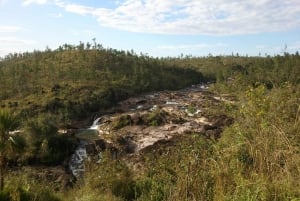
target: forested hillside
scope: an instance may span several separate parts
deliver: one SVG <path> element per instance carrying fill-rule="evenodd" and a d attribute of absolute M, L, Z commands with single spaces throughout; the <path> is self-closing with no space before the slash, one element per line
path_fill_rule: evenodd
<path fill-rule="evenodd" d="M 73 120 L 85 118 L 112 106 L 119 101 L 140 93 L 158 90 L 173 89 L 179 89 L 197 83 L 205 81 L 201 73 L 189 68 L 180 68 L 174 64 L 169 64 L 161 59 L 157 59 L 144 55 L 138 55 L 132 51 L 120 51 L 113 49 L 105 49 L 94 41 L 94 44 L 89 43 L 85 44 L 81 43 L 77 46 L 64 44 L 55 50 L 36 51 L 31 53 L 15 54 L 7 55 L 0 63 L 0 81 L 1 89 L 0 94 L 1 108 L 9 108 L 19 113 L 22 118 L 27 117 L 32 117 L 38 114 L 44 114 L 48 113 L 55 114 L 55 119 L 63 124 Z"/>
<path fill-rule="evenodd" d="M 81 43 L 77 46 L 64 45 L 55 50 L 37 51 L 30 53 L 8 55 L 0 62 L 1 110 L 15 112 L 20 128 L 24 129 L 25 140 L 18 139 L 23 148 L 23 154 L 12 149 L 8 152 L 0 146 L 0 156 L 6 156 L 9 161 L 4 189 L 0 194 L 0 200 L 53 200 L 62 201 L 66 200 L 147 201 L 171 201 L 194 200 L 204 201 L 213 200 L 217 201 L 230 200 L 265 200 L 270 201 L 293 200 L 300 200 L 300 57 L 298 53 L 263 57 L 223 56 L 160 58 L 154 58 L 144 55 L 137 55 L 133 52 L 105 49 L 99 44 L 85 44 Z M 83 120 L 95 114 L 101 114 L 119 101 L 148 92 L 169 89 L 175 90 L 206 81 L 214 82 L 204 92 L 210 96 L 203 96 L 201 108 L 196 108 L 192 103 L 186 107 L 188 112 L 206 108 L 205 115 L 229 117 L 233 120 L 231 124 L 215 136 L 189 132 L 175 137 L 171 140 L 165 139 L 150 149 L 146 150 L 139 155 L 139 166 L 135 169 L 128 165 L 133 155 L 128 155 L 117 160 L 112 159 L 110 151 L 103 151 L 100 163 L 86 162 L 86 172 L 83 180 L 73 181 L 66 190 L 58 187 L 59 179 L 51 180 L 51 176 L 43 178 L 27 170 L 28 165 L 46 165 L 46 169 L 54 165 L 61 165 L 74 149 L 74 138 L 57 134 L 58 127 L 69 125 L 76 120 Z M 145 128 L 156 128 L 166 121 L 167 112 L 160 110 L 153 110 L 150 115 L 144 117 Z M 112 123 L 117 134 L 120 127 L 131 126 L 133 122 L 127 115 L 121 116 Z M 0 124 L 0 135 L 7 134 L 8 129 Z M 6 122 L 16 119 L 2 118 L 0 122 Z M 0 117 L 8 117 L 4 113 L 0 113 Z M 177 117 L 176 121 L 183 122 L 182 118 Z"/>

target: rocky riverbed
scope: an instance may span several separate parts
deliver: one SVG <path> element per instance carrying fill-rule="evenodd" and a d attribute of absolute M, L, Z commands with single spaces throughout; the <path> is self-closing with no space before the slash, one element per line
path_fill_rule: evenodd
<path fill-rule="evenodd" d="M 88 160 L 93 163 L 101 165 L 102 152 L 105 150 L 109 152 L 112 160 L 122 160 L 126 162 L 128 166 L 134 170 L 141 171 L 143 167 L 142 159 L 145 154 L 160 152 L 165 147 L 172 146 L 182 140 L 185 136 L 190 134 L 201 135 L 211 138 L 218 138 L 222 132 L 223 128 L 233 123 L 233 119 L 220 112 L 214 112 L 218 106 L 224 103 L 229 104 L 234 104 L 234 98 L 223 95 L 222 96 L 211 93 L 206 85 L 197 85 L 178 91 L 164 91 L 146 94 L 128 99 L 121 102 L 115 107 L 106 112 L 106 115 L 101 115 L 95 118 L 90 127 L 81 129 L 77 129 L 81 123 L 77 124 L 73 129 L 61 129 L 59 133 L 78 137 L 78 146 L 68 162 L 66 161 L 63 166 L 51 167 L 36 166 L 30 167 L 24 167 L 26 172 L 39 179 L 48 181 L 57 186 L 57 190 L 61 190 L 70 187 L 74 184 L 74 176 L 78 179 L 84 175 L 85 168 L 84 161 Z"/>
<path fill-rule="evenodd" d="M 112 110 L 111 114 L 105 115 L 94 120 L 92 127 L 87 130 L 98 131 L 91 134 L 86 133 L 76 134 L 81 139 L 85 139 L 88 143 L 81 144 L 78 151 L 86 153 L 89 156 L 99 156 L 103 150 L 107 149 L 111 152 L 112 158 L 126 158 L 130 164 L 130 157 L 134 157 L 154 147 L 161 142 L 167 142 L 176 137 L 188 134 L 195 134 L 204 135 L 210 138 L 219 138 L 223 128 L 233 123 L 233 119 L 223 114 L 214 115 L 209 111 L 223 102 L 230 104 L 235 103 L 231 97 L 219 96 L 208 91 L 208 86 L 200 84 L 178 91 L 164 91 L 142 95 L 137 97 L 130 98 L 121 102 Z M 84 171 L 82 166 L 79 161 L 75 161 L 79 169 L 73 167 L 72 171 L 76 173 Z M 74 156 L 82 160 L 81 156 L 76 155 L 77 151 Z M 100 157 L 96 157 L 98 162 Z"/>

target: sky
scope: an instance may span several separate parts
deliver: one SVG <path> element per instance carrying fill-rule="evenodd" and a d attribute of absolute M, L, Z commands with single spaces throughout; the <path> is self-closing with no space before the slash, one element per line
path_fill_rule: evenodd
<path fill-rule="evenodd" d="M 235 54 L 252 56 L 281 54 L 285 52 L 295 53 L 300 50 L 300 0 L 295 0 L 0 0 L 0 58 L 10 53 L 38 50 L 55 49 L 66 43 L 76 45 L 80 42 L 92 42 L 93 37 L 106 48 L 112 48 L 122 50 L 134 50 L 137 54 L 141 53 L 156 57 L 187 55 L 197 56 L 218 55 L 228 55 Z"/>

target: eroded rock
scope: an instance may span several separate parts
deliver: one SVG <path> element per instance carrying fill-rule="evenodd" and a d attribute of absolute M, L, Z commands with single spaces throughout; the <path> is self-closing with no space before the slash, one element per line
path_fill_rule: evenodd
<path fill-rule="evenodd" d="M 172 144 L 172 139 L 189 134 L 195 134 L 207 136 L 209 138 L 219 138 L 223 129 L 233 123 L 233 119 L 223 114 L 213 116 L 209 112 L 210 108 L 215 106 L 225 101 L 229 103 L 226 99 L 220 98 L 214 94 L 208 91 L 206 87 L 201 85 L 186 89 L 172 92 L 168 91 L 159 92 L 152 94 L 148 94 L 138 97 L 130 98 L 119 103 L 117 108 L 114 108 L 115 114 L 105 115 L 105 118 L 100 118 L 97 128 L 99 132 L 99 139 L 86 146 L 88 154 L 97 154 L 103 150 L 107 150 L 111 153 L 111 157 L 115 159 L 129 155 L 142 153 L 149 149 L 163 144 L 164 145 Z"/>

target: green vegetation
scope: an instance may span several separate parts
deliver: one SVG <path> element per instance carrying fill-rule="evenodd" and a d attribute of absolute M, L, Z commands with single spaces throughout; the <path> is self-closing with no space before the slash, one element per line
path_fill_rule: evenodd
<path fill-rule="evenodd" d="M 197 112 L 196 108 L 194 106 L 190 105 L 189 105 L 187 109 L 188 113 L 193 114 Z"/>
<path fill-rule="evenodd" d="M 64 159 L 69 156 L 74 150 L 77 142 L 75 138 L 68 137 L 57 132 L 58 129 L 54 123 L 56 121 L 50 117 L 40 116 L 32 120 L 28 120 L 26 123 L 25 130 L 23 134 L 25 137 L 27 142 L 26 153 L 22 154 L 22 159 L 23 163 L 27 163 L 31 164 L 38 163 L 48 165 L 56 165 L 61 164 Z"/>
<path fill-rule="evenodd" d="M 116 130 L 117 130 L 124 127 L 128 125 L 131 125 L 132 123 L 132 121 L 130 115 L 123 115 L 119 117 L 112 123 L 112 128 Z"/>
<path fill-rule="evenodd" d="M 220 95 L 233 96 L 238 100 L 234 103 L 225 102 L 220 108 L 212 108 L 211 113 L 225 112 L 233 118 L 235 123 L 224 130 L 219 139 L 208 139 L 202 135 L 190 134 L 173 139 L 170 146 L 162 145 L 143 154 L 136 164 L 139 168 L 132 168 L 120 160 L 112 160 L 109 151 L 103 153 L 103 158 L 100 164 L 86 163 L 87 170 L 84 181 L 77 182 L 74 187 L 63 191 L 55 191 L 52 185 L 45 185 L 45 181 L 25 174 L 21 177 L 14 172 L 7 172 L 5 187 L 0 194 L 0 200 L 94 200 L 119 201 L 124 200 L 150 201 L 213 200 L 217 201 L 228 200 L 244 201 L 257 200 L 276 201 L 287 200 L 300 200 L 300 57 L 298 53 L 264 57 L 214 56 L 198 58 L 191 57 L 173 58 L 154 58 L 129 52 L 104 49 L 98 44 L 87 47 L 82 43 L 77 46 L 63 45 L 58 50 L 9 55 L 0 62 L 1 107 L 15 112 L 25 131 L 26 144 L 24 153 L 11 160 L 29 164 L 33 163 L 51 165 L 57 165 L 74 150 L 74 139 L 57 134 L 57 129 L 71 124 L 76 120 L 82 120 L 92 114 L 103 111 L 123 99 L 144 92 L 167 89 L 178 89 L 192 84 L 211 80 L 215 81 L 210 90 Z M 157 126 L 163 120 L 164 114 L 158 110 L 152 112 L 147 119 L 148 125 Z M 131 119 L 124 115 L 114 122 L 115 130 L 131 123 Z M 1 135 L 6 136 L 12 127 L 2 126 L 4 112 L 0 114 Z M 9 157 L 3 150 L 1 145 L 1 157 Z M 191 105 L 188 110 L 193 113 L 196 109 Z M 7 137 L 1 141 L 2 145 L 7 141 Z"/>
<path fill-rule="evenodd" d="M 114 105 L 119 101 L 138 94 L 151 91 L 169 89 L 179 89 L 199 82 L 204 79 L 201 73 L 189 68 L 181 68 L 175 65 L 170 64 L 162 59 L 152 58 L 146 55 L 138 55 L 133 52 L 120 51 L 112 49 L 105 49 L 99 44 L 90 45 L 81 43 L 76 46 L 66 44 L 55 50 L 36 51 L 31 53 L 15 54 L 11 54 L 5 57 L 0 63 L 0 83 L 1 89 L 0 94 L 1 108 L 9 108 L 16 112 L 23 118 L 30 118 L 38 116 L 40 114 L 54 115 L 58 126 L 65 126 L 71 123 L 75 120 L 81 120 L 89 117 Z"/>
<path fill-rule="evenodd" d="M 166 114 L 165 112 L 158 108 L 156 109 L 150 113 L 149 114 L 147 117 L 147 119 L 148 125 L 153 126 L 158 126 L 162 124 L 165 118 Z"/>
<path fill-rule="evenodd" d="M 9 133 L 9 131 L 14 130 L 17 128 L 17 121 L 15 117 L 7 111 L 0 111 L 0 190 L 3 191 L 4 187 L 4 182 L 6 165 L 8 158 L 16 152 L 21 150 L 24 146 L 24 142 L 20 136 L 14 135 Z"/>

